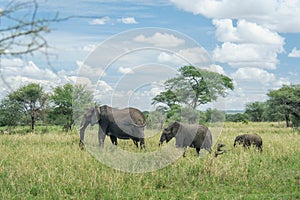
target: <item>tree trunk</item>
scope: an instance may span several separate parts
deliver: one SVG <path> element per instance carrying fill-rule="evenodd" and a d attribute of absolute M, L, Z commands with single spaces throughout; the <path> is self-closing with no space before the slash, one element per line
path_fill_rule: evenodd
<path fill-rule="evenodd" d="M 287 128 L 290 127 L 290 122 L 289 115 L 285 115 L 286 125 Z"/>
<path fill-rule="evenodd" d="M 195 110 L 197 106 L 198 97 L 197 99 L 196 96 L 193 100 L 193 103 L 192 108 Z"/>
<path fill-rule="evenodd" d="M 31 131 L 34 132 L 35 120 L 34 114 L 32 117 L 31 115 Z"/>

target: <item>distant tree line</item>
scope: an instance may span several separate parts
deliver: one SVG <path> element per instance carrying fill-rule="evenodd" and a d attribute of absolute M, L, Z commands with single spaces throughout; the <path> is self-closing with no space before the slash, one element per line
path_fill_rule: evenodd
<path fill-rule="evenodd" d="M 49 93 L 45 92 L 41 85 L 34 83 L 30 83 L 30 84 L 23 86 L 7 95 L 0 103 L 0 126 L 7 126 L 12 127 L 20 125 L 22 126 L 26 125 L 30 125 L 31 131 L 34 131 L 36 124 L 47 125 L 57 125 L 61 126 L 66 130 L 71 130 L 74 125 L 76 119 L 79 118 L 84 109 L 92 105 L 92 93 L 82 85 L 73 85 L 68 83 L 63 86 L 59 86 L 53 89 L 53 91 Z"/>
<path fill-rule="evenodd" d="M 183 121 L 189 123 L 200 123 L 212 121 L 224 121 L 226 115 L 222 112 L 214 109 L 208 109 L 205 113 L 196 109 L 199 106 L 215 100 L 220 96 L 226 97 L 228 90 L 233 90 L 232 80 L 228 77 L 217 73 L 191 66 L 184 66 L 179 69 L 179 75 L 170 79 L 165 82 L 165 90 L 153 98 L 153 104 L 157 104 L 157 109 L 152 112 L 144 112 L 147 118 L 147 123 L 149 128 L 162 128 L 165 122 L 174 121 Z M 92 102 L 92 93 L 82 86 L 68 84 L 54 88 L 50 93 L 46 93 L 39 84 L 31 83 L 8 94 L 0 103 L 0 126 L 6 126 L 29 125 L 32 132 L 36 124 L 53 125 L 63 126 L 65 130 L 71 130 L 75 123 L 75 119 L 78 119 L 82 113 L 82 109 L 90 106 L 94 106 Z"/>
<path fill-rule="evenodd" d="M 300 124 L 300 85 L 284 85 L 279 89 L 275 90 L 271 90 L 268 94 L 269 99 L 264 102 L 254 102 L 246 104 L 246 108 L 244 113 L 230 114 L 226 114 L 226 120 L 236 122 L 244 122 L 251 121 L 256 122 L 273 121 L 271 122 L 278 121 L 284 121 L 287 127 L 298 127 Z"/>
<path fill-rule="evenodd" d="M 147 127 L 154 129 L 162 129 L 166 123 L 174 121 L 179 121 L 187 123 L 204 123 L 229 121 L 234 122 L 242 122 L 246 123 L 249 121 L 257 122 L 270 121 L 285 121 L 287 127 L 298 127 L 300 124 L 300 85 L 285 85 L 281 88 L 277 90 L 272 90 L 268 93 L 269 99 L 264 102 L 255 102 L 246 104 L 245 113 L 228 114 L 223 111 L 210 108 L 205 111 L 198 110 L 197 106 L 216 100 L 218 96 L 226 96 L 227 90 L 233 89 L 232 80 L 225 76 L 212 72 L 205 71 L 192 66 L 187 66 L 180 68 L 178 77 L 170 79 L 165 82 L 166 90 L 162 92 L 153 98 L 153 104 L 157 105 L 155 111 L 144 111 L 147 121 Z M 45 92 L 41 85 L 34 83 L 30 83 L 8 94 L 0 103 L 0 126 L 6 126 L 10 127 L 19 126 L 30 126 L 31 131 L 34 131 L 36 125 L 56 125 L 60 126 L 66 131 L 71 130 L 74 126 L 76 121 L 79 121 L 82 114 L 86 108 L 95 105 L 92 94 L 84 85 L 77 85 L 67 84 L 53 88 L 51 92 Z M 210 81 L 204 81 L 208 76 Z M 216 84 L 213 84 L 213 78 Z"/>

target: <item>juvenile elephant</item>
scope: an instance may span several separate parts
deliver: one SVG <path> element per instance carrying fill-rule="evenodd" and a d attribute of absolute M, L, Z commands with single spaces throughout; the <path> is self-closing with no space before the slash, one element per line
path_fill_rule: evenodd
<path fill-rule="evenodd" d="M 243 147 L 248 148 L 252 145 L 257 147 L 257 148 L 261 153 L 262 151 L 262 139 L 259 135 L 255 134 L 242 134 L 244 135 L 240 135 L 236 137 L 234 143 L 234 147 L 238 144 L 243 144 Z"/>
<path fill-rule="evenodd" d="M 144 128 L 146 124 L 146 120 L 143 113 L 139 110 L 131 107 L 122 109 L 118 109 L 114 108 L 104 105 L 105 106 L 90 108 L 84 115 L 81 123 L 80 132 L 80 140 L 79 145 L 82 149 L 84 146 L 84 133 L 86 128 L 89 124 L 94 125 L 97 123 L 99 124 L 98 139 L 100 146 L 103 146 L 106 135 L 110 136 L 111 142 L 115 145 L 117 145 L 117 138 L 122 139 L 132 139 L 135 145 L 138 147 L 138 142 L 140 142 L 140 148 L 145 148 L 144 137 Z"/>
<path fill-rule="evenodd" d="M 176 147 L 183 148 L 184 148 L 184 152 L 183 156 L 185 156 L 186 150 L 188 146 L 196 149 L 196 151 L 199 157 L 199 155 L 200 149 L 204 149 L 208 151 L 209 152 L 211 152 L 212 142 L 212 136 L 210 131 L 206 126 L 197 124 L 195 125 L 184 124 L 179 122 L 174 122 L 171 124 L 166 128 L 164 130 L 161 135 L 159 145 L 163 144 L 164 140 L 168 143 L 174 136 L 176 140 Z"/>

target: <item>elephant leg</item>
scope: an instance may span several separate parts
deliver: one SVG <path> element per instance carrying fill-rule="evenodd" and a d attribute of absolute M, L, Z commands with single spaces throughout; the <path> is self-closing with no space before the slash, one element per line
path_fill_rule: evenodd
<path fill-rule="evenodd" d="M 117 142 L 117 137 L 111 135 L 110 137 L 112 144 L 116 145 L 116 147 L 118 143 Z"/>
<path fill-rule="evenodd" d="M 199 156 L 200 154 L 200 148 L 196 148 L 197 155 Z"/>
<path fill-rule="evenodd" d="M 187 147 L 184 147 L 183 150 L 184 150 L 183 155 L 183 157 L 186 157 L 186 153 Z"/>
<path fill-rule="evenodd" d="M 82 124 L 80 128 L 80 136 L 79 147 L 82 149 L 84 149 L 84 136 L 86 127 L 90 124 L 86 122 Z"/>
<path fill-rule="evenodd" d="M 207 150 L 210 154 L 212 151 L 212 149 L 210 148 L 205 148 L 205 150 Z"/>
<path fill-rule="evenodd" d="M 262 152 L 262 146 L 261 145 L 257 145 L 258 150 L 261 152 Z"/>
<path fill-rule="evenodd" d="M 134 139 L 132 139 L 134 144 L 136 147 L 137 149 L 138 147 L 138 140 Z"/>
<path fill-rule="evenodd" d="M 102 129 L 100 125 L 99 127 L 98 136 L 99 146 L 102 147 L 104 146 L 104 142 L 106 135 L 104 131 Z"/>
<path fill-rule="evenodd" d="M 144 138 L 140 138 L 140 149 L 145 149 L 145 145 Z"/>

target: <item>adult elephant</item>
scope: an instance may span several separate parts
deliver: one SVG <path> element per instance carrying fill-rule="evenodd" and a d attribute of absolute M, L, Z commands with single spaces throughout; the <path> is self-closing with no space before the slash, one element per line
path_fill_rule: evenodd
<path fill-rule="evenodd" d="M 162 145 L 165 140 L 168 143 L 171 139 L 175 137 L 176 141 L 176 147 L 183 148 L 184 148 L 184 152 L 183 156 L 185 156 L 186 152 L 186 148 L 189 147 L 195 148 L 198 155 L 199 157 L 200 150 L 203 149 L 207 150 L 210 154 L 212 145 L 212 136 L 210 131 L 207 126 L 196 124 L 185 124 L 178 122 L 174 121 L 176 122 L 171 123 L 168 127 L 164 129 L 160 138 L 159 145 Z"/>
<path fill-rule="evenodd" d="M 140 141 L 140 149 L 145 148 L 144 135 L 144 128 L 146 124 L 146 120 L 144 114 L 140 110 L 131 107 L 122 109 L 113 108 L 106 105 L 102 105 L 104 106 L 91 108 L 84 114 L 81 124 L 80 131 L 80 140 L 79 145 L 82 149 L 84 146 L 84 135 L 86 127 L 90 124 L 93 126 L 97 123 L 99 124 L 98 136 L 99 146 L 101 147 L 103 146 L 106 135 L 110 136 L 111 142 L 115 145 L 117 145 L 117 138 L 122 139 L 132 139 L 137 148 Z"/>

